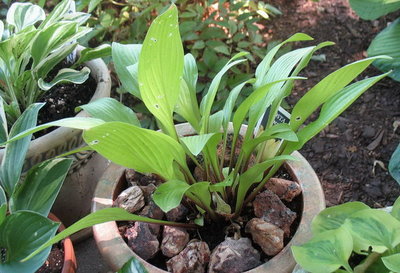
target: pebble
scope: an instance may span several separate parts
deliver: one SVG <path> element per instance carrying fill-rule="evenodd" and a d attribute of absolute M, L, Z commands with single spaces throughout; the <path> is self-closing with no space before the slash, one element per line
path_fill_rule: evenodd
<path fill-rule="evenodd" d="M 204 242 L 196 240 L 192 240 L 179 254 L 167 261 L 167 268 L 169 272 L 178 273 L 204 273 L 206 268 L 206 264 L 210 261 L 210 251 L 208 245 Z"/>
<path fill-rule="evenodd" d="M 185 229 L 177 227 L 168 226 L 164 226 L 163 233 L 163 237 L 161 245 L 161 250 L 164 255 L 168 257 L 172 257 L 180 253 L 186 246 L 189 241 L 189 235 L 187 231 Z"/>
<path fill-rule="evenodd" d="M 143 193 L 139 186 L 132 186 L 121 192 L 117 198 L 114 202 L 114 205 L 118 207 L 122 208 L 131 213 L 134 213 L 142 209 L 145 204 Z"/>
<path fill-rule="evenodd" d="M 133 227 L 127 228 L 125 232 L 125 236 L 128 241 L 127 243 L 130 248 L 138 255 L 145 260 L 151 259 L 158 252 L 159 248 L 159 242 L 156 236 L 150 228 L 149 224 L 141 222 L 136 222 Z"/>
<path fill-rule="evenodd" d="M 272 178 L 266 183 L 265 188 L 272 192 L 276 194 L 279 198 L 289 202 L 291 201 L 302 192 L 301 188 L 299 184 L 293 181 L 288 180 L 280 178 Z"/>

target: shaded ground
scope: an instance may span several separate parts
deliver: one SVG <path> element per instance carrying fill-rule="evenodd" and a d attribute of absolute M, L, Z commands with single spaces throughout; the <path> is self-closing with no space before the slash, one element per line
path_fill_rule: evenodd
<path fill-rule="evenodd" d="M 400 194 L 400 187 L 384 168 L 387 167 L 390 157 L 400 141 L 399 130 L 394 131 L 394 122 L 400 120 L 400 84 L 388 78 L 381 81 L 368 91 L 339 118 L 304 147 L 301 152 L 310 162 L 315 169 L 324 187 L 328 206 L 344 202 L 357 200 L 365 202 L 369 205 L 376 207 L 391 205 Z M 335 42 L 335 46 L 322 49 L 318 54 L 326 54 L 326 62 L 313 61 L 302 75 L 309 78 L 306 84 L 297 85 L 294 95 L 287 100 L 292 106 L 305 91 L 325 76 L 336 69 L 350 62 L 366 57 L 366 50 L 374 36 L 390 22 L 397 17 L 399 13 L 374 21 L 365 21 L 358 18 L 350 8 L 348 2 L 344 0 L 322 0 L 318 2 L 313 2 L 309 0 L 270 0 L 271 4 L 277 7 L 283 12 L 282 16 L 273 19 L 268 26 L 271 40 L 284 39 L 297 32 L 304 32 L 315 38 L 316 42 L 320 42 L 329 40 Z M 378 74 L 377 69 L 371 68 L 358 79 Z M 384 164 L 374 166 L 379 161 Z"/>

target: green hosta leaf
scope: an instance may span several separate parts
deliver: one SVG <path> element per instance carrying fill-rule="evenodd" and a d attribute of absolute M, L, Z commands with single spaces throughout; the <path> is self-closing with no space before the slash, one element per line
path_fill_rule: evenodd
<path fill-rule="evenodd" d="M 399 221 L 388 213 L 384 211 L 373 209 L 375 210 L 362 210 L 355 213 L 348 218 L 345 223 L 350 230 L 354 240 L 354 249 L 358 254 L 362 251 L 367 251 L 371 246 L 374 252 L 382 253 L 387 249 L 391 249 L 400 243 L 400 221 Z"/>
<path fill-rule="evenodd" d="M 297 263 L 301 265 L 306 270 L 313 273 L 327 273 L 334 272 L 342 266 L 346 268 L 349 272 L 353 272 L 348 264 L 348 260 L 352 252 L 353 244 L 352 236 L 349 233 L 345 228 L 338 228 L 340 229 L 330 230 L 317 235 L 307 243 L 300 246 L 292 246 L 293 255 Z"/>
<path fill-rule="evenodd" d="M 26 210 L 37 212 L 46 218 L 59 192 L 70 167 L 72 163 L 72 159 L 52 159 L 38 164 L 30 169 L 25 180 L 17 189 L 11 197 L 10 202 L 10 210 L 12 214 L 17 211 Z"/>
<path fill-rule="evenodd" d="M 400 145 L 398 145 L 398 146 L 392 155 L 390 160 L 388 168 L 391 175 L 400 185 Z"/>
<path fill-rule="evenodd" d="M 256 75 L 256 83 L 254 84 L 255 88 L 258 88 L 264 85 L 265 85 L 265 77 L 267 74 L 271 66 L 272 61 L 276 54 L 283 45 L 290 42 L 302 41 L 313 40 L 313 38 L 306 34 L 300 33 L 296 33 L 288 39 L 283 42 L 279 44 L 269 51 L 262 61 L 257 67 L 255 75 Z"/>
<path fill-rule="evenodd" d="M 90 70 L 88 67 L 84 67 L 81 71 L 78 71 L 73 69 L 65 68 L 60 70 L 55 77 L 51 82 L 47 83 L 41 78 L 38 81 L 38 85 L 42 90 L 46 90 L 46 91 L 50 89 L 54 86 L 60 83 L 70 83 L 81 84 L 83 83 L 89 78 Z"/>
<path fill-rule="evenodd" d="M 104 44 L 92 49 L 93 48 L 87 48 L 81 51 L 80 56 L 75 65 L 78 65 L 83 63 L 97 58 L 101 58 L 106 57 L 111 55 L 112 50 L 110 45 Z"/>
<path fill-rule="evenodd" d="M 193 184 L 192 184 L 186 193 L 187 196 L 195 200 L 198 200 L 203 204 L 209 209 L 211 210 L 210 203 L 211 205 L 211 194 L 209 189 L 210 185 L 210 182 L 198 182 Z"/>
<path fill-rule="evenodd" d="M 7 210 L 7 198 L 5 193 L 2 187 L 0 185 L 0 226 L 4 220 L 6 216 Z"/>
<path fill-rule="evenodd" d="M 6 141 L 7 141 L 8 136 L 8 132 L 7 121 L 4 108 L 4 102 L 3 98 L 0 97 L 0 135 L 0 142 L 2 143 Z"/>
<path fill-rule="evenodd" d="M 176 6 L 173 3 L 169 9 L 155 19 L 150 27 L 143 44 L 139 62 L 139 82 L 140 92 L 144 103 L 149 110 L 160 122 L 170 136 L 176 137 L 176 132 L 174 127 L 172 114 L 179 97 L 181 80 L 183 74 L 184 58 L 182 43 L 180 37 L 178 23 L 178 14 Z"/>
<path fill-rule="evenodd" d="M 290 123 L 294 131 L 297 130 L 299 127 L 319 106 L 327 101 L 338 93 L 342 91 L 344 87 L 352 81 L 370 65 L 374 61 L 381 57 L 372 57 L 349 64 L 330 74 L 322 80 L 306 93 L 297 103 L 293 109 Z"/>
<path fill-rule="evenodd" d="M 200 127 L 200 114 L 197 101 L 196 94 L 195 90 L 191 91 L 188 86 L 185 80 L 181 80 L 181 89 L 179 98 L 177 103 L 175 107 L 175 112 L 182 116 L 183 118 L 191 124 L 196 131 L 199 131 Z"/>
<path fill-rule="evenodd" d="M 180 138 L 180 139 L 185 145 L 193 155 L 197 156 L 204 148 L 207 143 L 211 138 L 211 137 L 215 135 L 215 133 L 210 133 L 212 134 L 206 134 L 190 136 Z"/>
<path fill-rule="evenodd" d="M 148 272 L 138 259 L 137 259 L 134 257 L 132 257 L 129 261 L 124 264 L 124 266 L 116 273 L 148 273 Z"/>
<path fill-rule="evenodd" d="M 232 210 L 230 206 L 222 199 L 218 193 L 213 193 L 212 197 L 214 202 L 216 205 L 216 212 L 223 215 L 226 214 L 231 214 L 232 212 Z"/>
<path fill-rule="evenodd" d="M 57 126 L 70 128 L 84 130 L 89 129 L 93 127 L 101 125 L 105 123 L 103 120 L 98 119 L 94 118 L 74 117 L 72 118 L 67 118 L 44 124 L 28 129 L 12 137 L 8 140 L 8 142 L 12 142 L 34 133 L 45 129 L 53 126 Z"/>
<path fill-rule="evenodd" d="M 393 217 L 394 217 L 398 220 L 400 221 L 400 197 L 398 197 L 393 206 L 392 209 L 391 213 Z"/>
<path fill-rule="evenodd" d="M 0 40 L 1 42 L 4 31 L 4 24 L 1 20 L 0 23 Z"/>
<path fill-rule="evenodd" d="M 0 166 L 0 178 L 2 186 L 9 196 L 14 192 L 14 189 L 20 178 L 26 154 L 28 150 L 31 138 L 31 134 L 27 134 L 25 138 L 19 140 L 9 144 L 6 146 L 3 159 Z M 37 118 L 38 112 L 44 104 L 42 103 L 36 103 L 29 106 L 13 125 L 10 131 L 9 138 L 11 138 L 24 131 L 31 128 L 36 125 Z"/>
<path fill-rule="evenodd" d="M 400 0 L 349 0 L 350 4 L 352 8 L 362 19 L 369 20 L 373 20 L 378 18 L 391 12 L 398 10 L 400 7 Z"/>
<path fill-rule="evenodd" d="M 370 208 L 366 205 L 360 202 L 347 202 L 349 203 L 342 204 L 337 206 L 331 207 L 325 209 L 321 212 L 313 219 L 312 226 L 312 230 L 313 234 L 318 234 L 328 230 L 332 230 L 341 227 L 344 223 L 346 219 L 356 212 L 363 210 L 369 210 Z"/>
<path fill-rule="evenodd" d="M 0 247 L 5 249 L 6 255 L 5 261 L 0 264 L 0 272 L 10 273 L 15 272 L 34 273 L 45 261 L 50 251 L 51 247 L 43 248 L 37 256 L 30 260 L 25 262 L 20 262 L 22 260 L 44 243 L 54 236 L 58 228 L 59 224 L 54 222 L 39 214 L 28 211 L 22 211 L 7 216 L 5 220 L 0 227 Z"/>
<path fill-rule="evenodd" d="M 224 114 L 222 110 L 211 115 L 209 119 L 209 124 L 208 129 L 210 133 L 217 133 L 221 131 L 224 116 L 222 115 Z"/>
<path fill-rule="evenodd" d="M 222 126 L 225 132 L 227 128 L 231 118 L 235 104 L 240 92 L 243 88 L 249 81 L 246 81 L 234 87 L 229 94 L 228 98 L 227 98 L 224 106 L 222 111 L 223 113 L 223 119 Z"/>
<path fill-rule="evenodd" d="M 15 27 L 15 32 L 19 32 L 29 26 L 33 25 L 39 21 L 43 21 L 45 18 L 45 12 L 40 6 L 29 3 L 13 3 L 7 12 L 7 16 L 6 20 L 8 24 Z"/>
<path fill-rule="evenodd" d="M 61 20 L 60 19 L 64 17 L 64 15 L 68 13 L 70 10 L 72 0 L 64 0 L 54 7 L 50 13 L 43 22 L 40 26 L 39 28 L 42 29 L 49 27 L 51 25 L 52 25 L 57 22 Z"/>
<path fill-rule="evenodd" d="M 382 257 L 382 260 L 386 267 L 390 270 L 394 272 L 400 272 L 400 253 L 399 253 L 388 256 Z"/>
<path fill-rule="evenodd" d="M 153 199 L 156 204 L 165 212 L 167 212 L 174 208 L 176 208 L 180 203 L 185 193 L 190 187 L 190 185 L 183 181 L 179 180 L 170 180 L 158 186 L 153 195 Z"/>
<path fill-rule="evenodd" d="M 114 63 L 115 69 L 123 87 L 127 91 L 132 94 L 136 97 L 140 99 L 141 98 L 139 89 L 138 78 L 138 67 L 139 55 L 141 51 L 142 45 L 137 44 L 127 45 L 120 44 L 113 42 L 112 45 L 112 56 Z M 128 71 L 128 66 L 130 68 Z"/>
<path fill-rule="evenodd" d="M 292 151 L 300 149 L 307 141 L 317 134 L 345 110 L 362 94 L 369 88 L 387 75 L 387 73 L 381 75 L 365 79 L 358 82 L 352 84 L 346 87 L 337 93 L 326 102 L 322 107 L 319 116 L 317 120 L 308 124 L 304 128 L 299 130 L 297 134 L 299 141 L 295 143 L 291 142 L 286 147 L 284 153 L 291 153 Z M 294 116 L 292 112 L 292 120 L 296 119 L 297 115 Z"/>
<path fill-rule="evenodd" d="M 184 56 L 184 67 L 183 78 L 185 81 L 190 91 L 195 93 L 196 91 L 196 86 L 198 78 L 198 71 L 196 61 L 192 54 L 189 53 Z"/>
<path fill-rule="evenodd" d="M 236 211 L 238 211 L 242 204 L 247 192 L 253 184 L 259 182 L 263 177 L 263 173 L 270 167 L 278 163 L 280 163 L 286 160 L 291 160 L 295 159 L 291 156 L 285 155 L 281 155 L 257 164 L 250 168 L 244 173 L 240 176 L 239 181 L 239 185 L 237 197 L 236 207 Z"/>
<path fill-rule="evenodd" d="M 77 107 L 77 111 L 78 110 L 82 109 L 89 113 L 92 117 L 100 119 L 106 122 L 114 121 L 118 121 L 128 123 L 140 127 L 140 123 L 136 115 L 130 108 L 126 106 L 114 99 L 110 98 L 101 98 L 88 104 Z"/>
<path fill-rule="evenodd" d="M 118 122 L 108 122 L 108 123 L 92 128 L 84 132 L 83 136 L 88 145 L 103 156 L 117 164 L 134 169 L 140 172 L 149 173 L 155 173 L 166 179 L 172 179 L 177 178 L 174 174 L 174 170 L 173 161 L 177 161 L 180 166 L 186 166 L 186 159 L 184 150 L 177 141 L 162 133 L 137 127 L 129 124 Z"/>
<path fill-rule="evenodd" d="M 393 22 L 377 35 L 372 41 L 367 51 L 369 56 L 387 55 L 394 59 L 378 59 L 372 64 L 383 72 L 387 72 L 393 70 L 389 77 L 390 77 L 397 81 L 400 81 L 400 53 L 398 49 L 400 46 L 400 18 Z M 399 6 L 400 8 L 400 1 L 398 1 Z"/>
<path fill-rule="evenodd" d="M 54 237 L 43 244 L 22 261 L 27 261 L 36 255 L 41 251 L 49 246 L 54 244 L 76 232 L 94 225 L 99 224 L 106 222 L 113 221 L 135 221 L 165 225 L 176 226 L 182 226 L 182 223 L 171 222 L 149 218 L 132 214 L 121 208 L 107 208 L 95 212 L 90 214 L 67 228 L 63 231 L 59 233 Z"/>
<path fill-rule="evenodd" d="M 88 12 L 91 13 L 101 2 L 101 0 L 90 0 L 88 8 Z"/>
<path fill-rule="evenodd" d="M 209 118 L 211 114 L 211 108 L 218 90 L 220 82 L 224 74 L 232 67 L 236 65 L 245 61 L 245 59 L 238 59 L 248 54 L 247 52 L 241 52 L 232 57 L 228 62 L 214 78 L 212 81 L 210 86 L 206 94 L 202 99 L 200 107 L 200 111 L 202 115 L 201 126 L 201 133 L 208 133 L 208 124 Z"/>

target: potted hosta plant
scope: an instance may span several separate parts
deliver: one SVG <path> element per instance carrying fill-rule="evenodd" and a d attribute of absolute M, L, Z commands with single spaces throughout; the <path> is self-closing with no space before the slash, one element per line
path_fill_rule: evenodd
<path fill-rule="evenodd" d="M 84 49 L 78 45 L 78 39 L 92 30 L 84 25 L 90 14 L 74 11 L 74 0 L 62 0 L 47 16 L 42 8 L 31 3 L 13 3 L 8 11 L 6 21 L 0 23 L 0 96 L 4 99 L 5 109 L 9 128 L 26 108 L 33 103 L 43 101 L 45 96 L 50 96 L 55 86 L 61 90 L 75 90 L 92 101 L 110 95 L 111 82 L 108 70 L 104 62 L 99 57 L 110 53 L 110 46 L 103 46 L 93 49 Z M 72 169 L 74 173 L 69 176 L 56 203 L 57 213 L 69 224 L 84 215 L 90 212 L 90 202 L 85 198 L 93 193 L 94 187 L 92 183 L 87 183 L 80 178 L 89 178 L 93 175 L 88 168 L 80 168 L 92 153 L 84 152 L 75 155 L 75 160 Z M 34 139 L 31 144 L 25 160 L 25 166 L 26 170 L 38 163 L 62 153 L 78 147 L 83 144 L 80 131 L 68 128 L 60 128 Z M 56 111 L 70 107 L 73 115 L 75 105 L 66 105 L 63 100 L 68 101 L 72 100 L 69 96 L 58 98 L 47 98 L 48 101 L 53 100 L 54 114 L 50 107 L 47 115 L 58 115 Z M 96 83 L 91 90 L 87 89 L 79 90 L 82 83 L 86 82 L 90 75 Z M 82 117 L 88 115 L 82 110 L 77 116 Z M 73 204 L 68 203 L 72 195 L 75 200 Z M 4 150 L 0 150 L 0 161 L 4 154 Z M 60 86 L 66 83 L 73 87 Z M 79 101 L 80 94 L 74 101 Z M 94 92 L 85 96 L 89 92 Z"/>
<path fill-rule="evenodd" d="M 309 272 L 313 273 L 320 272 L 377 272 L 381 273 L 390 272 L 400 272 L 400 198 L 398 198 L 391 209 L 392 210 L 373 209 L 360 202 L 351 202 L 328 208 L 323 211 L 313 220 L 312 224 L 313 238 L 306 243 L 300 246 L 293 246 L 292 250 L 297 263 L 301 265 L 303 269 L 298 267 L 294 272 L 298 273 L 303 272 Z"/>
<path fill-rule="evenodd" d="M 61 232 L 64 228 L 57 217 L 49 212 L 72 163 L 72 159 L 59 158 L 47 160 L 34 166 L 28 170 L 24 178 L 21 177 L 24 160 L 30 143 L 31 135 L 16 141 L 5 145 L 5 155 L 0 167 L 0 271 L 5 273 L 12 272 L 34 272 L 42 266 L 42 272 L 56 272 L 57 267 L 63 273 L 74 273 L 76 269 L 76 261 L 73 247 L 70 239 L 66 238 L 62 244 L 62 252 L 55 247 L 53 251 L 63 253 L 63 258 L 58 265 L 50 262 L 45 262 L 52 248 L 51 246 L 47 248 L 28 262 L 23 264 L 18 262 L 32 251 L 54 236 L 57 231 Z M 43 104 L 32 103 L 14 123 L 8 133 L 2 98 L 0 98 L 1 135 L 8 138 L 28 128 L 35 126 L 38 113 Z"/>
<path fill-rule="evenodd" d="M 113 45 L 113 57 L 121 81 L 131 87 L 130 91 L 141 99 L 158 122 L 161 131 L 142 129 L 133 111 L 112 99 L 104 99 L 82 106 L 93 118 L 80 119 L 72 118 L 45 124 L 15 136 L 12 141 L 49 126 L 65 126 L 84 130 L 83 137 L 88 146 L 116 164 L 143 174 L 146 185 L 141 185 L 137 180 L 129 189 L 134 195 L 117 196 L 124 188 L 124 168 L 111 165 L 100 181 L 93 205 L 94 212 L 55 237 L 23 260 L 27 261 L 50 244 L 78 229 L 93 224 L 115 220 L 137 221 L 131 230 L 131 239 L 137 239 L 141 230 L 150 237 L 140 237 L 142 242 L 150 242 L 151 245 L 136 245 L 127 238 L 131 248 L 147 251 L 158 243 L 159 226 L 140 225 L 140 220 L 175 227 L 163 229 L 164 238 L 181 234 L 182 241 L 201 237 L 205 234 L 220 234 L 223 238 L 212 251 L 204 241 L 193 240 L 187 245 L 176 247 L 164 256 L 173 257 L 166 263 L 171 271 L 180 272 L 182 267 L 191 272 L 232 272 L 251 270 L 255 272 L 290 272 L 295 264 L 288 247 L 284 248 L 284 242 L 299 244 L 307 239 L 309 222 L 324 205 L 322 191 L 314 172 L 304 172 L 311 168 L 296 151 L 338 116 L 369 87 L 388 74 L 384 74 L 350 83 L 375 60 L 382 57 L 369 58 L 352 63 L 330 74 L 313 87 L 298 101 L 286 123 L 276 123 L 276 117 L 283 99 L 291 93 L 295 80 L 303 80 L 298 75 L 307 65 L 315 51 L 332 43 L 328 42 L 313 46 L 294 50 L 273 61 L 278 49 L 286 43 L 313 39 L 307 35 L 299 33 L 273 48 L 258 66 L 254 78 L 240 84 L 232 90 L 222 110 L 213 114 L 213 103 L 217 95 L 220 80 L 229 69 L 244 61 L 245 52 L 235 55 L 214 78 L 207 93 L 198 106 L 196 94 L 197 68 L 192 55 L 184 55 L 179 33 L 177 8 L 173 5 L 152 23 L 143 45 Z M 94 226 L 95 239 L 106 260 L 116 271 L 135 255 L 122 239 L 114 223 Z M 289 186 L 280 193 L 274 187 L 278 170 L 297 182 L 281 182 Z M 239 105 L 235 107 L 237 95 L 247 83 L 254 91 Z M 281 199 L 298 210 L 300 224 L 297 229 L 290 225 L 294 220 L 292 211 L 284 209 Z M 297 192 L 300 187 L 303 191 L 297 206 L 284 199 L 287 192 Z M 130 211 L 137 211 L 140 216 L 112 207 L 116 198 L 116 204 L 122 207 L 132 200 Z M 187 120 L 188 124 L 174 126 L 174 113 Z M 163 270 L 142 260 L 146 268 L 155 273 Z M 174 221 L 164 221 L 164 214 L 178 209 L 178 215 L 166 218 Z M 320 107 L 319 115 L 314 121 L 306 122 Z M 183 205 L 189 211 L 180 217 L 180 209 Z M 262 264 L 260 257 L 273 259 Z M 280 245 L 269 251 L 274 242 Z M 289 218 L 285 223 L 279 221 Z"/>

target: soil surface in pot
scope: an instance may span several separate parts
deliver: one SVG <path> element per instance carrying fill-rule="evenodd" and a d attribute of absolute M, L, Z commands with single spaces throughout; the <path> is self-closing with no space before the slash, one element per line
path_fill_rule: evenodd
<path fill-rule="evenodd" d="M 207 242 L 207 254 L 201 252 L 203 256 L 208 256 L 203 264 L 213 263 L 213 256 L 219 258 L 225 255 L 224 251 L 218 256 L 214 255 L 214 250 L 221 247 L 224 243 L 229 242 L 233 245 L 241 245 L 244 239 L 248 241 L 245 247 L 227 251 L 243 251 L 244 255 L 249 255 L 248 259 L 251 266 L 242 271 L 251 269 L 269 260 L 281 250 L 292 238 L 300 222 L 302 209 L 302 196 L 300 192 L 300 188 L 296 182 L 292 182 L 298 187 L 298 195 L 289 202 L 284 200 L 269 191 L 265 199 L 261 199 L 258 203 L 262 210 L 266 210 L 260 202 L 265 203 L 266 199 L 273 199 L 269 194 L 274 195 L 278 202 L 285 206 L 285 210 L 281 210 L 275 215 L 281 218 L 290 217 L 289 223 L 279 229 L 282 244 L 280 249 L 273 254 L 266 254 L 260 244 L 255 242 L 253 233 L 249 231 L 249 222 L 255 219 L 267 219 L 256 212 L 257 201 L 246 207 L 237 221 L 223 221 L 216 223 L 206 220 L 204 227 L 197 229 L 184 229 L 187 237 L 186 239 L 182 239 L 182 232 L 166 226 L 156 226 L 156 232 L 151 225 L 142 223 L 124 222 L 118 222 L 120 234 L 133 251 L 150 263 L 164 270 L 170 269 L 168 263 L 176 263 L 193 259 L 200 263 L 196 250 L 187 250 L 187 256 L 183 253 L 193 244 Z M 156 185 L 162 182 L 159 178 L 153 175 L 144 175 L 128 169 L 125 176 L 123 190 L 119 197 L 115 196 L 114 206 L 118 206 L 128 209 L 125 205 L 129 206 L 135 203 L 140 203 L 140 208 L 134 213 L 145 216 L 179 222 L 188 222 L 193 223 L 197 215 L 194 205 L 185 199 L 180 206 L 164 215 L 151 199 L 151 194 L 154 190 Z M 176 254 L 169 254 L 165 242 L 168 235 L 170 240 L 185 240 L 185 243 L 173 242 L 169 245 L 183 245 Z M 143 200 L 138 201 L 137 192 L 129 193 L 129 197 L 123 194 L 134 187 L 139 187 L 143 193 Z M 275 176 L 286 181 L 292 180 L 290 176 L 285 170 L 281 171 Z M 240 267 L 243 261 L 236 261 L 238 257 L 232 257 L 232 261 L 225 261 L 235 267 Z M 174 268 L 175 272 L 192 272 L 193 268 L 182 270 Z M 268 208 L 269 212 L 275 209 Z M 198 257 L 192 259 L 188 257 Z M 229 256 L 224 258 L 229 260 Z"/>
<path fill-rule="evenodd" d="M 76 116 L 75 107 L 88 103 L 95 92 L 97 85 L 95 79 L 90 76 L 83 84 L 76 84 L 70 83 L 62 84 L 58 84 L 48 91 L 45 94 L 39 101 L 46 103 L 43 108 L 39 111 L 38 124 L 42 124 L 64 118 Z M 51 80 L 57 73 L 60 69 L 71 66 L 64 62 L 56 67 L 50 76 L 48 80 Z M 59 127 L 51 127 L 35 134 L 35 137 L 39 137 L 48 133 L 58 128 Z M 81 67 L 76 69 L 79 70 L 83 68 Z"/>
<path fill-rule="evenodd" d="M 64 252 L 62 248 L 57 245 L 53 245 L 52 249 L 46 261 L 36 272 L 37 273 L 59 273 L 62 271 L 64 260 Z"/>
<path fill-rule="evenodd" d="M 390 157 L 400 141 L 400 128 L 396 128 L 395 124 L 400 121 L 400 83 L 387 77 L 368 90 L 347 110 L 320 134 L 307 143 L 300 152 L 306 157 L 316 172 L 323 186 L 328 207 L 349 201 L 362 201 L 373 207 L 384 207 L 393 204 L 394 200 L 400 195 L 400 187 L 386 170 Z M 309 65 L 300 76 L 308 77 L 308 81 L 299 81 L 292 96 L 288 99 L 289 106 L 293 106 L 306 91 L 324 77 L 340 67 L 357 60 L 367 57 L 366 51 L 372 39 L 391 22 L 400 16 L 400 12 L 396 12 L 372 21 L 361 20 L 352 10 L 347 0 L 321 0 L 317 2 L 306 0 L 272 0 L 268 2 L 282 11 L 283 15 L 275 17 L 263 26 L 268 29 L 267 41 L 283 40 L 297 32 L 303 32 L 316 39 L 308 44 L 313 45 L 325 41 L 334 41 L 336 45 L 320 49 L 316 54 L 325 54 L 326 61 L 311 61 Z M 358 80 L 381 73 L 376 69 L 372 67 L 361 75 Z M 307 42 L 293 45 L 296 47 L 308 45 Z"/>

